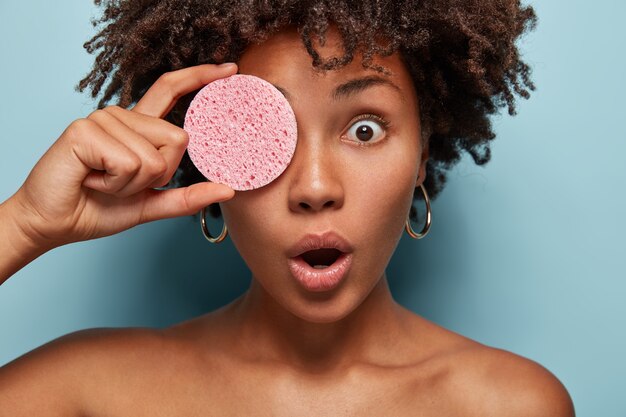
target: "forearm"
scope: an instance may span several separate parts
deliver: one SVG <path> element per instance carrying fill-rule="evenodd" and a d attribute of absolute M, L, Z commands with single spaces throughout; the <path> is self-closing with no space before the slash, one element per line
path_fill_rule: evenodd
<path fill-rule="evenodd" d="M 37 246 L 32 238 L 29 237 L 20 226 L 18 220 L 20 215 L 20 211 L 15 202 L 11 198 L 0 204 L 0 285 L 23 267 L 48 250 Z"/>

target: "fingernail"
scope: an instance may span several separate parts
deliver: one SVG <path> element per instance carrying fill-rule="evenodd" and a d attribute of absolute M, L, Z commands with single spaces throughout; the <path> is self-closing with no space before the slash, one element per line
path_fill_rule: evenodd
<path fill-rule="evenodd" d="M 219 63 L 218 67 L 223 68 L 233 68 L 237 65 L 236 64 L 231 62 L 228 62 L 220 64 Z"/>
<path fill-rule="evenodd" d="M 220 191 L 220 196 L 218 197 L 218 201 L 222 201 L 227 200 L 233 197 L 235 195 L 234 194 L 233 190 L 229 187 L 228 188 L 224 188 L 221 190 Z"/>

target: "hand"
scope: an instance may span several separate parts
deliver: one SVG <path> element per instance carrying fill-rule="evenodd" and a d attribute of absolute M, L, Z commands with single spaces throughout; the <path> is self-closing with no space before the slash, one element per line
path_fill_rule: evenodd
<path fill-rule="evenodd" d="M 162 119 L 172 108 L 180 97 L 196 90 L 213 81 L 236 73 L 236 65 L 219 66 L 206 64 L 166 73 L 155 82 L 131 111 L 114 106 L 95 111 L 86 118 L 74 121 L 69 126 L 37 163 L 22 186 L 11 199 L 18 211 L 13 217 L 27 237 L 39 246 L 50 248 L 73 242 L 101 237 L 117 233 L 139 224 L 160 219 L 193 214 L 211 203 L 228 200 L 234 196 L 234 191 L 225 185 L 206 182 L 171 190 L 153 190 L 167 184 L 175 172 L 186 149 L 188 137 L 184 130 Z"/>

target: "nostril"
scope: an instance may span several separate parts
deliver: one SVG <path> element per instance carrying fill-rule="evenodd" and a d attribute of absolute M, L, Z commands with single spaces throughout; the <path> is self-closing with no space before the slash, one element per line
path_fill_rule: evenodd
<path fill-rule="evenodd" d="M 332 201 L 328 201 L 323 204 L 323 208 L 325 208 L 333 206 L 335 203 L 335 202 L 331 200 Z M 310 209 L 312 206 L 309 204 L 302 202 L 300 202 L 299 205 L 302 208 L 306 209 Z"/>

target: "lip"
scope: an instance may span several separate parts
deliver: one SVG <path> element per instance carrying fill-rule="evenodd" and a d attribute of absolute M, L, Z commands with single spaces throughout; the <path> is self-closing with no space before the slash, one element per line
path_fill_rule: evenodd
<path fill-rule="evenodd" d="M 334 231 L 330 231 L 320 234 L 307 234 L 288 250 L 287 254 L 289 257 L 288 263 L 290 272 L 297 282 L 308 291 L 317 292 L 328 291 L 338 286 L 345 276 L 351 267 L 354 249 L 348 240 L 344 238 Z M 322 269 L 317 269 L 308 264 L 301 255 L 306 252 L 323 248 L 332 248 L 342 251 L 340 255 L 332 265 Z"/>
<path fill-rule="evenodd" d="M 321 234 L 307 234 L 287 251 L 287 255 L 289 258 L 293 258 L 297 257 L 303 253 L 309 251 L 324 248 L 334 248 L 346 254 L 354 251 L 353 247 L 348 240 L 344 238 L 334 231 L 329 231 Z"/>
<path fill-rule="evenodd" d="M 308 291 L 317 292 L 329 291 L 337 287 L 347 274 L 351 267 L 353 255 L 352 253 L 342 253 L 333 264 L 323 269 L 316 269 L 311 266 L 300 256 L 288 259 L 289 268 L 292 275 L 299 284 Z"/>

